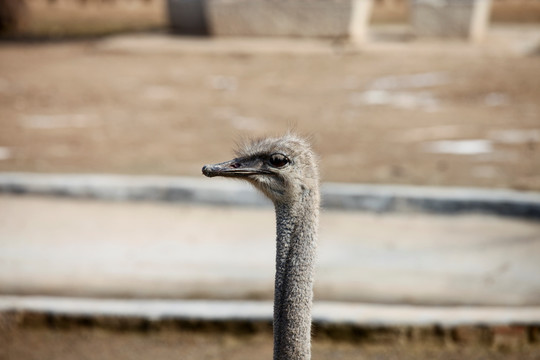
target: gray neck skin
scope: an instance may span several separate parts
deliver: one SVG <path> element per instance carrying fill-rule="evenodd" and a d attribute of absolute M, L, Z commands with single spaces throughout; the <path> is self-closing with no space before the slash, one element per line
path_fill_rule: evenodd
<path fill-rule="evenodd" d="M 275 204 L 276 213 L 277 239 L 276 268 L 274 302 L 274 360 L 306 360 L 311 358 L 311 312 L 313 293 L 313 279 L 318 223 L 319 201 L 318 195 L 306 189 L 301 197 L 295 204 Z"/>

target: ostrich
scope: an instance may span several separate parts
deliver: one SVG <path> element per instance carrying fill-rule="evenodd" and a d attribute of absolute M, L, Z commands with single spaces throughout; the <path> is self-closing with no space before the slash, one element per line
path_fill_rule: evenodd
<path fill-rule="evenodd" d="M 275 207 L 277 235 L 273 330 L 274 334 L 274 360 L 305 360 L 311 358 L 311 312 L 313 293 L 314 262 L 317 236 L 320 198 L 319 191 L 319 177 L 316 156 L 306 141 L 291 133 L 278 138 L 268 138 L 257 140 L 240 148 L 232 160 L 213 165 L 205 165 L 202 169 L 203 174 L 209 177 L 219 176 L 243 179 L 252 184 L 272 201 Z"/>

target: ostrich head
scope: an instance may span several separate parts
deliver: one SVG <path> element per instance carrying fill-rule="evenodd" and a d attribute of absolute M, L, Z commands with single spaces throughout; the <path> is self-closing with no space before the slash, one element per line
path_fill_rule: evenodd
<path fill-rule="evenodd" d="M 241 147 L 236 152 L 236 158 L 225 162 L 212 165 L 205 165 L 202 169 L 203 174 L 209 177 L 219 176 L 243 179 L 251 183 L 276 204 L 282 203 L 301 198 L 305 193 L 318 196 L 318 169 L 315 155 L 306 141 L 292 134 L 288 134 L 281 137 L 259 139 Z"/>

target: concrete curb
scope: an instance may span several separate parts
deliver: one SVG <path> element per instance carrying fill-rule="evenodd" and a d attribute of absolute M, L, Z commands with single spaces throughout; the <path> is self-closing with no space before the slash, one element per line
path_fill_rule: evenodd
<path fill-rule="evenodd" d="M 167 319 L 213 321 L 272 321 L 272 301 L 229 301 L 207 300 L 153 300 L 131 299 L 104 299 L 28 296 L 0 296 L 0 313 L 19 312 L 42 313 L 61 316 L 72 316 L 141 318 L 151 321 L 158 321 Z M 475 325 L 493 326 L 516 325 L 540 326 L 540 307 L 485 307 L 463 306 L 456 307 L 391 305 L 333 302 L 321 302 L 313 304 L 313 322 L 320 324 L 345 324 L 370 327 L 411 326 L 438 326 L 445 327 Z"/>
<path fill-rule="evenodd" d="M 23 173 L 0 173 L 0 192 L 10 194 L 23 194 L 102 199 L 106 200 L 179 202 L 226 206 L 269 206 L 270 203 L 247 184 L 223 179 L 214 179 L 162 176 L 141 176 L 90 174 L 45 174 Z M 498 189 L 453 188 L 408 186 L 324 183 L 322 187 L 323 207 L 329 209 L 381 212 L 417 212 L 449 214 L 469 213 L 473 212 L 533 219 L 540 219 L 540 193 Z"/>

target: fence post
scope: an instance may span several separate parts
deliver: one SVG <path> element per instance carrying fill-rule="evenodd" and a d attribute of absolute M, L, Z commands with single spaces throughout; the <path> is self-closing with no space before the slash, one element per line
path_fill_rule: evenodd
<path fill-rule="evenodd" d="M 351 12 L 349 32 L 350 40 L 356 43 L 362 43 L 366 41 L 368 36 L 369 22 L 373 5 L 373 0 L 352 0 L 351 8 Z"/>
<path fill-rule="evenodd" d="M 485 38 L 485 35 L 489 24 L 489 18 L 491 6 L 491 0 L 476 0 L 474 10 L 471 21 L 471 25 L 469 35 L 469 39 L 474 42 L 478 42 Z"/>

